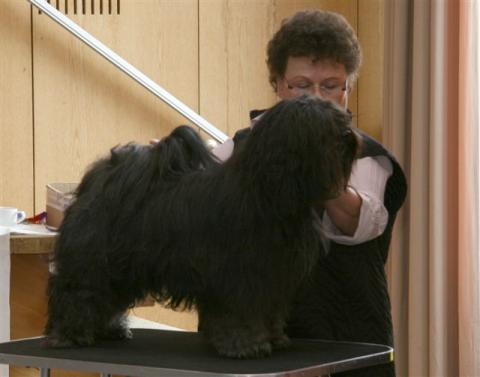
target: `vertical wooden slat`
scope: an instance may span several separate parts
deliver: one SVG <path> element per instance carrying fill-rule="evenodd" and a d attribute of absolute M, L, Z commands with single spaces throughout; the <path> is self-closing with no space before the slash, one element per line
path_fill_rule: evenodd
<path fill-rule="evenodd" d="M 32 71 L 31 48 L 31 9 L 27 2 L 6 0 L 0 0 L 0 80 L 2 92 L 0 99 L 0 206 L 14 206 L 26 211 L 30 214 L 33 212 L 33 156 L 32 109 Z"/>
<path fill-rule="evenodd" d="M 248 111 L 253 108 L 264 108 L 269 106 L 275 101 L 275 96 L 268 83 L 265 62 L 265 47 L 273 28 L 271 16 L 273 10 L 272 2 L 267 0 L 251 1 L 231 1 L 206 0 L 200 2 L 200 28 L 199 32 L 200 44 L 200 106 L 202 115 L 208 119 L 217 126 L 231 135 L 238 129 L 249 125 Z"/>
<path fill-rule="evenodd" d="M 359 38 L 363 48 L 364 58 L 358 88 L 358 99 L 359 103 L 358 120 L 359 127 L 381 142 L 382 135 L 383 119 L 383 96 L 384 48 L 384 0 L 359 0 L 359 11 L 358 30 Z"/>

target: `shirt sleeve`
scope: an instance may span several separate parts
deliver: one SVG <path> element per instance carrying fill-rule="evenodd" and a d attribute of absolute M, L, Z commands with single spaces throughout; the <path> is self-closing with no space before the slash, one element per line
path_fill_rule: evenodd
<path fill-rule="evenodd" d="M 244 139 L 248 135 L 248 131 L 254 126 L 263 115 L 263 110 L 261 113 L 251 120 L 250 127 L 237 131 L 233 139 L 228 139 L 223 143 L 212 149 L 212 153 L 222 162 L 223 162 L 229 159 L 233 153 L 233 151 L 235 146 L 235 142 L 240 139 Z"/>
<path fill-rule="evenodd" d="M 322 218 L 316 218 L 325 237 L 335 242 L 346 245 L 353 245 L 362 243 L 375 238 L 384 232 L 388 219 L 388 213 L 383 203 L 386 183 L 393 171 L 393 167 L 389 159 L 383 156 L 378 156 L 374 157 L 366 157 L 355 161 L 350 178 L 349 185 L 356 190 L 362 200 L 359 218 L 359 223 L 354 236 L 346 236 L 335 226 L 325 210 Z"/>
<path fill-rule="evenodd" d="M 213 148 L 211 152 L 221 161 L 223 162 L 225 161 L 232 155 L 234 147 L 234 143 L 232 139 L 227 139 L 225 142 Z"/>

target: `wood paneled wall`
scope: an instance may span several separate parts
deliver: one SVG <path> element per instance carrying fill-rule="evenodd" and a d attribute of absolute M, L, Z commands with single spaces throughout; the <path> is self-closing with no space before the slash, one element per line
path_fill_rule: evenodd
<path fill-rule="evenodd" d="M 0 0 L 0 149 L 0 205 L 17 206 L 31 214 L 43 211 L 45 207 L 45 184 L 57 181 L 78 181 L 90 162 L 108 152 L 112 146 L 130 141 L 147 142 L 150 138 L 166 135 L 174 126 L 187 121 L 55 23 L 22 0 Z M 268 82 L 265 61 L 265 45 L 284 17 L 304 8 L 320 8 L 341 12 L 357 31 L 364 50 L 364 63 L 357 86 L 350 97 L 350 108 L 356 115 L 357 125 L 377 138 L 381 137 L 383 66 L 383 0 L 121 0 L 120 14 L 102 14 L 96 9 L 92 15 L 91 1 L 86 1 L 86 11 L 72 14 L 74 0 L 67 0 L 69 17 L 208 120 L 229 135 L 248 125 L 248 111 L 253 108 L 266 108 L 277 100 Z M 135 309 L 135 314 L 142 317 L 190 329 L 196 329 L 195 314 L 174 314 L 149 307 Z M 60 10 L 65 11 L 63 1 Z"/>
<path fill-rule="evenodd" d="M 382 140 L 384 70 L 383 64 L 384 60 L 384 0 L 359 0 L 358 5 L 358 27 L 357 31 L 363 50 L 363 62 L 357 87 L 358 99 L 356 112 L 357 116 L 356 122 L 360 128 L 378 140 Z"/>
<path fill-rule="evenodd" d="M 0 103 L 0 204 L 20 207 L 30 213 L 42 211 L 45 207 L 45 184 L 56 181 L 78 181 L 90 162 L 108 152 L 110 146 L 131 141 L 147 142 L 150 138 L 164 135 L 174 126 L 187 121 L 44 15 L 31 8 L 26 1 L 0 0 L 0 82 L 3 88 Z M 72 14 L 74 0 L 58 1 L 61 12 L 68 5 L 68 16 L 189 106 L 229 135 L 248 124 L 248 111 L 253 108 L 266 108 L 277 100 L 268 82 L 265 61 L 266 43 L 284 18 L 299 9 L 318 7 L 341 12 L 357 30 L 364 49 L 364 62 L 357 88 L 350 96 L 350 108 L 357 116 L 357 124 L 377 138 L 381 137 L 381 121 L 383 0 L 122 0 L 120 14 L 101 14 L 96 8 L 92 15 L 91 4 L 99 5 L 100 1 L 86 1 L 85 13 Z"/>

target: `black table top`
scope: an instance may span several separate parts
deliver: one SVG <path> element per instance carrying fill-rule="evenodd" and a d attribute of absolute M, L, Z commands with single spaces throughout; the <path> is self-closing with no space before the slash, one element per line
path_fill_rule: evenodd
<path fill-rule="evenodd" d="M 250 360 L 237 360 L 221 357 L 198 333 L 162 330 L 142 329 L 133 329 L 133 339 L 120 341 L 105 341 L 91 347 L 63 349 L 49 349 L 42 347 L 42 337 L 17 340 L 0 344 L 0 363 L 52 369 L 62 369 L 126 375 L 133 375 L 138 377 L 179 376 L 287 376 L 316 376 L 390 362 L 393 358 L 393 350 L 388 346 L 360 343 L 297 339 L 292 339 L 292 345 L 287 349 L 275 351 L 270 357 Z"/>

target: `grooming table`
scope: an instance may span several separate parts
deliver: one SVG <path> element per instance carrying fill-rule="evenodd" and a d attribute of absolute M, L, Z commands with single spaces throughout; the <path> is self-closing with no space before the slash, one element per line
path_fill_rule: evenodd
<path fill-rule="evenodd" d="M 249 360 L 235 360 L 218 356 L 216 352 L 198 333 L 162 330 L 142 329 L 133 329 L 133 339 L 118 341 L 104 341 L 93 347 L 62 349 L 47 349 L 42 346 L 42 337 L 22 339 L 0 344 L 0 363 L 40 368 L 40 376 L 48 377 L 51 369 L 61 369 L 81 371 L 97 372 L 105 376 L 113 374 L 140 377 L 179 377 L 194 376 L 198 377 L 215 376 L 231 377 L 235 376 L 254 377 L 299 376 L 304 377 L 328 375 L 332 373 L 390 362 L 393 358 L 393 350 L 388 346 L 360 343 L 294 339 L 290 348 L 276 351 L 271 357 Z"/>

